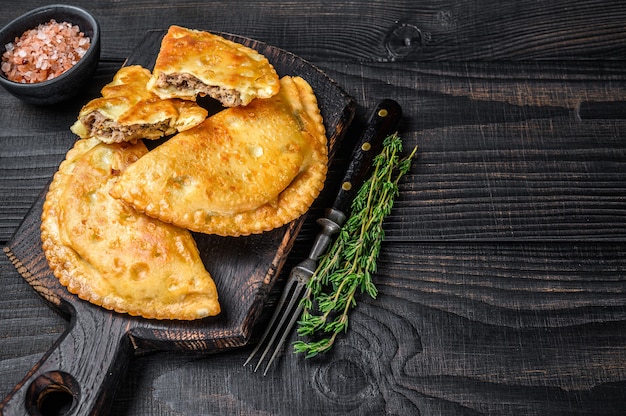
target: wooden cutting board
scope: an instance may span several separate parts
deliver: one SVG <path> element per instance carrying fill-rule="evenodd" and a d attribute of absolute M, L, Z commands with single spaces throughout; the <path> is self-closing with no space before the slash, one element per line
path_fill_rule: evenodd
<path fill-rule="evenodd" d="M 220 316 L 194 321 L 157 321 L 115 313 L 81 300 L 67 291 L 52 274 L 42 251 L 40 237 L 40 218 L 47 189 L 44 189 L 5 250 L 10 259 L 27 282 L 56 309 L 70 319 L 68 330 L 5 399 L 0 406 L 4 416 L 45 413 L 44 406 L 63 406 L 70 409 L 66 414 L 106 414 L 120 377 L 125 371 L 129 358 L 133 353 L 160 350 L 216 352 L 244 345 L 249 339 L 251 330 L 298 234 L 303 218 L 270 232 L 244 237 L 224 237 L 194 234 L 205 266 L 215 279 L 222 308 Z M 250 39 L 230 34 L 217 34 L 255 49 L 266 56 L 280 75 L 298 75 L 307 80 L 316 93 L 329 140 L 329 151 L 331 158 L 354 115 L 355 102 L 332 80 L 317 68 L 287 51 Z M 138 64 L 152 70 L 165 30 L 149 32 L 127 60 L 125 65 Z M 219 107 L 210 102 L 206 108 L 211 112 L 219 111 Z"/>

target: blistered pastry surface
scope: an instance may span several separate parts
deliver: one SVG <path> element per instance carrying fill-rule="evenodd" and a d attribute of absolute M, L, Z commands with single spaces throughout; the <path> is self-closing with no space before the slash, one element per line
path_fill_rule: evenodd
<path fill-rule="evenodd" d="M 327 169 L 328 157 L 325 131 L 315 95 L 307 81 L 298 77 L 283 77 L 280 92 L 271 98 L 255 100 L 247 106 L 226 109 L 210 117 L 197 127 L 176 135 L 128 168 L 112 188 L 111 194 L 151 216 L 197 232 L 230 236 L 246 235 L 270 230 L 281 226 L 299 217 L 308 209 L 323 187 Z"/>
<path fill-rule="evenodd" d="M 201 261 L 195 242 L 188 231 L 147 216 L 109 195 L 109 189 L 121 173 L 147 153 L 144 143 L 103 144 L 96 139 L 84 139 L 76 142 L 60 166 L 51 183 L 43 208 L 41 234 L 44 252 L 54 274 L 69 291 L 90 302 L 115 311 L 157 319 L 195 319 L 218 314 L 220 310 L 215 284 Z"/>

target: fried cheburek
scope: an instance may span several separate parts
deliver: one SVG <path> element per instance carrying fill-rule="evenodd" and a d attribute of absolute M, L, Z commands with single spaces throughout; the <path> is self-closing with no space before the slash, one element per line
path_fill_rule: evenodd
<path fill-rule="evenodd" d="M 104 144 L 96 139 L 82 139 L 77 141 L 60 166 L 51 183 L 43 208 L 41 231 L 44 253 L 54 274 L 69 291 L 90 302 L 115 311 L 149 318 L 190 320 L 218 314 L 220 310 L 215 283 L 201 261 L 196 244 L 188 231 L 146 216 L 110 196 L 109 189 L 123 171 L 148 152 L 142 141 L 135 143 Z"/>
<path fill-rule="evenodd" d="M 256 98 L 268 98 L 277 93 L 279 89 L 279 77 L 267 58 L 255 50 L 212 33 L 175 26 L 171 26 L 162 41 L 148 88 L 163 98 L 171 98 L 175 97 L 193 100 L 198 96 L 209 96 L 218 100 L 226 107 L 246 105 Z"/>
<path fill-rule="evenodd" d="M 78 119 L 70 129 L 81 138 L 96 138 L 105 143 L 111 143 L 141 139 L 156 139 L 182 131 L 186 130 L 202 122 L 208 115 L 207 110 L 192 102 L 180 99 L 163 99 L 147 89 L 147 84 L 151 76 L 151 71 L 136 65 L 121 68 L 110 83 L 104 86 L 101 92 L 102 96 L 87 103 L 79 112 Z"/>
<path fill-rule="evenodd" d="M 267 99 L 256 99 L 246 106 L 228 108 L 208 118 L 195 128 L 177 134 L 130 166 L 110 190 L 111 195 L 124 201 L 148 215 L 196 232 L 226 236 L 236 236 L 264 232 L 281 226 L 301 216 L 309 207 L 322 189 L 326 175 L 328 158 L 325 130 L 316 99 L 311 87 L 303 78 L 286 76 L 280 80 L 281 86 L 279 93 Z"/>

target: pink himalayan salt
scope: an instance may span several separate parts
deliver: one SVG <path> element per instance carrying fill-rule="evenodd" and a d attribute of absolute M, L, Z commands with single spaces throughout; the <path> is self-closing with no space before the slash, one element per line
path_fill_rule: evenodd
<path fill-rule="evenodd" d="M 28 30 L 13 42 L 5 45 L 6 51 L 2 56 L 1 69 L 10 81 L 23 83 L 34 83 L 52 79 L 60 75 L 75 65 L 86 52 L 90 45 L 90 39 L 81 32 L 79 27 L 66 22 L 58 23 L 53 18 L 48 23 L 39 25 L 34 29 Z"/>

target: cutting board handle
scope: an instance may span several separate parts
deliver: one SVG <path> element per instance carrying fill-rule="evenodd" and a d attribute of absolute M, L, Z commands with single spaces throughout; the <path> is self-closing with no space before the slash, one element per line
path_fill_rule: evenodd
<path fill-rule="evenodd" d="M 113 313 L 103 313 L 95 310 L 88 305 L 84 306 L 79 303 L 75 307 L 82 310 L 75 310 L 67 330 L 63 335 L 4 400 L 0 405 L 0 415 L 6 416 L 91 415 L 104 415 L 108 413 L 117 384 L 126 371 L 133 350 L 129 334 L 129 321 L 121 319 Z"/>

